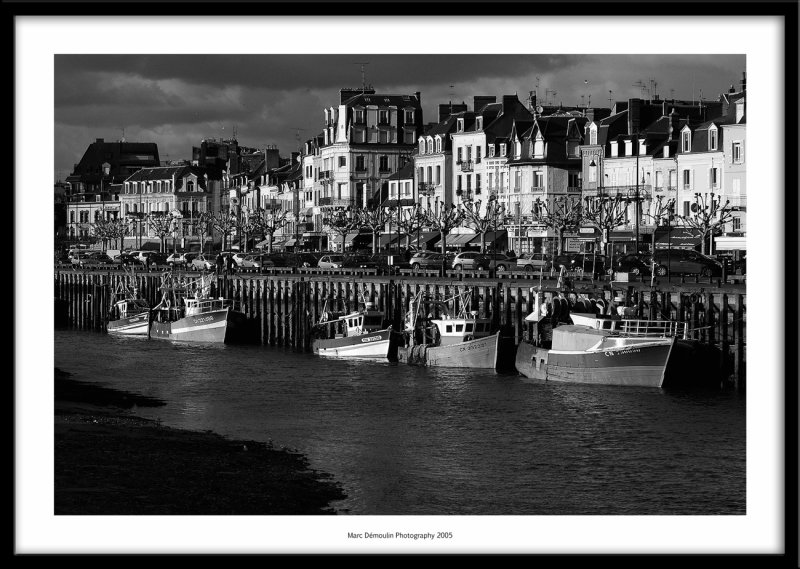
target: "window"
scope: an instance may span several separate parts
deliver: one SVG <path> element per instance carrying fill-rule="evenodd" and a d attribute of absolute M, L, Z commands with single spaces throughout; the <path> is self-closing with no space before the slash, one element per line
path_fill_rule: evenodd
<path fill-rule="evenodd" d="M 426 146 L 424 140 L 420 140 L 419 143 L 419 153 L 420 155 L 424 155 Z"/>
<path fill-rule="evenodd" d="M 740 231 L 741 229 L 741 219 L 738 217 L 734 217 L 732 220 L 733 231 Z"/>
<path fill-rule="evenodd" d="M 709 150 L 717 150 L 718 138 L 718 132 L 716 128 L 712 128 L 709 132 Z"/>
<path fill-rule="evenodd" d="M 379 143 L 383 144 L 387 144 L 388 142 L 388 132 L 384 130 L 383 130 L 379 132 Z"/>
<path fill-rule="evenodd" d="M 464 130 L 464 120 L 463 118 L 459 118 L 457 122 L 457 132 L 463 132 Z"/>
<path fill-rule="evenodd" d="M 515 141 L 514 146 L 514 157 L 518 159 L 521 155 L 521 144 L 519 141 Z"/>
<path fill-rule="evenodd" d="M 455 331 L 458 333 L 463 331 L 463 324 L 459 324 L 455 325 Z"/>
<path fill-rule="evenodd" d="M 476 177 L 475 189 L 477 194 L 481 193 L 481 176 L 480 174 L 476 174 L 475 179 Z"/>
<path fill-rule="evenodd" d="M 611 157 L 618 157 L 618 142 L 614 140 L 611 144 Z"/>
<path fill-rule="evenodd" d="M 409 196 L 411 193 L 411 182 L 404 182 L 404 195 Z"/>
<path fill-rule="evenodd" d="M 495 147 L 492 145 L 488 147 L 488 156 L 490 157 L 494 157 L 495 155 Z"/>
<path fill-rule="evenodd" d="M 70 222 L 73 223 L 75 222 L 75 212 L 73 211 L 71 212 L 70 213 Z"/>
<path fill-rule="evenodd" d="M 364 119 L 364 111 L 359 109 L 358 109 L 356 110 L 355 111 L 355 123 L 360 124 L 364 124 L 365 120 Z"/>
<path fill-rule="evenodd" d="M 467 176 L 466 174 L 466 188 L 468 193 L 470 192 L 472 188 L 471 189 L 472 176 L 468 174 Z"/>
<path fill-rule="evenodd" d="M 478 163 L 481 161 L 482 147 L 478 146 L 476 148 L 476 153 L 475 160 L 476 158 L 476 163 Z"/>
<path fill-rule="evenodd" d="M 414 111 L 412 110 L 405 110 L 404 114 L 405 118 L 404 123 L 406 124 L 410 124 L 414 122 Z"/>
<path fill-rule="evenodd" d="M 478 130 L 482 130 L 483 128 L 483 117 L 480 117 L 480 116 L 476 118 L 476 129 Z"/>
<path fill-rule="evenodd" d="M 626 140 L 625 143 L 625 155 L 627 156 L 631 156 L 633 155 L 632 142 L 631 140 Z"/>
<path fill-rule="evenodd" d="M 500 156 L 506 156 L 506 145 L 505 143 L 501 143 L 500 146 Z"/>
<path fill-rule="evenodd" d="M 194 190 L 194 184 L 193 180 L 188 180 L 187 183 L 187 192 L 193 192 Z"/>
<path fill-rule="evenodd" d="M 681 143 L 682 148 L 682 152 L 690 152 L 691 148 L 691 144 L 690 133 L 689 131 L 684 131 L 681 138 L 682 144 Z"/>
<path fill-rule="evenodd" d="M 435 183 L 438 185 L 442 184 L 441 183 L 441 166 L 437 164 L 436 169 L 436 174 Z"/>
<path fill-rule="evenodd" d="M 732 159 L 733 163 L 743 163 L 743 149 L 742 142 L 737 141 L 732 143 Z"/>
<path fill-rule="evenodd" d="M 514 193 L 515 192 L 519 192 L 521 187 L 522 181 L 522 172 L 518 169 L 515 173 Z"/>
<path fill-rule="evenodd" d="M 446 325 L 445 327 L 446 333 L 452 333 L 453 329 L 453 326 L 451 325 Z"/>
<path fill-rule="evenodd" d="M 390 124 L 389 123 L 389 114 L 388 110 L 379 110 L 378 113 L 378 120 L 379 124 L 384 125 Z"/>
<path fill-rule="evenodd" d="M 712 189 L 716 189 L 718 186 L 718 175 L 717 168 L 711 168 L 709 171 L 709 184 Z"/>
<path fill-rule="evenodd" d="M 458 147 L 457 152 L 457 163 L 459 163 L 459 165 L 462 161 L 462 147 Z"/>
<path fill-rule="evenodd" d="M 346 157 L 344 156 L 339 156 L 338 159 L 338 164 L 339 168 L 343 168 L 346 167 Z"/>
<path fill-rule="evenodd" d="M 463 176 L 459 175 L 457 177 L 457 191 L 462 191 L 462 177 Z"/>
<path fill-rule="evenodd" d="M 356 159 L 356 171 L 366 171 L 364 160 L 364 156 L 357 156 Z"/>
<path fill-rule="evenodd" d="M 438 153 L 442 152 L 442 139 L 439 137 L 437 137 L 436 140 L 436 152 Z"/>
<path fill-rule="evenodd" d="M 656 180 L 655 187 L 659 189 L 663 188 L 663 172 L 661 171 L 657 171 L 655 180 Z"/>
<path fill-rule="evenodd" d="M 433 172 L 432 168 L 433 167 L 429 166 L 427 168 L 427 180 L 429 183 L 433 182 L 433 176 L 432 178 Z"/>
<path fill-rule="evenodd" d="M 388 156 L 384 155 L 382 155 L 379 159 L 379 170 L 382 172 L 387 172 L 389 171 L 388 160 Z"/>
<path fill-rule="evenodd" d="M 466 323 L 465 326 L 466 326 L 465 331 L 468 332 L 472 332 L 473 330 L 473 323 Z"/>
<path fill-rule="evenodd" d="M 691 189 L 691 171 L 689 170 L 683 170 L 683 183 L 684 189 Z"/>
<path fill-rule="evenodd" d="M 544 188 L 544 185 L 543 172 L 539 171 L 535 172 L 534 173 L 534 184 L 535 188 L 542 189 Z"/>
<path fill-rule="evenodd" d="M 590 128 L 590 144 L 592 145 L 596 145 L 597 143 L 597 131 L 595 127 Z"/>
<path fill-rule="evenodd" d="M 590 166 L 589 169 L 589 181 L 592 182 L 596 182 L 597 174 L 597 168 L 595 165 L 594 167 Z"/>
<path fill-rule="evenodd" d="M 534 144 L 533 152 L 533 156 L 541 159 L 544 155 L 544 143 L 542 139 L 537 139 Z"/>
<path fill-rule="evenodd" d="M 488 175 L 488 186 L 491 190 L 493 187 L 493 183 L 494 179 L 493 176 L 494 176 L 492 172 L 489 172 Z"/>

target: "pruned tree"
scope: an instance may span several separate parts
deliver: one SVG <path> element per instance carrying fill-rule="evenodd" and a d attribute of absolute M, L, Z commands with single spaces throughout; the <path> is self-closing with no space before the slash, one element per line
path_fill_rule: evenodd
<path fill-rule="evenodd" d="M 655 227 L 662 226 L 665 221 L 670 220 L 674 214 L 675 198 L 671 198 L 665 199 L 664 196 L 658 195 L 651 203 L 649 211 L 643 212 L 643 216 L 652 222 Z M 652 235 L 651 251 L 655 251 L 656 232 L 654 227 Z"/>
<path fill-rule="evenodd" d="M 585 198 L 585 202 L 583 210 L 583 222 L 588 224 L 598 229 L 601 235 L 602 252 L 607 252 L 608 245 L 610 241 L 610 235 L 613 230 L 626 224 L 627 220 L 626 214 L 629 202 L 625 197 L 618 194 L 613 196 L 605 196 L 589 197 Z"/>
<path fill-rule="evenodd" d="M 534 202 L 532 216 L 535 221 L 555 231 L 557 235 L 558 254 L 563 253 L 563 236 L 566 231 L 577 231 L 583 220 L 583 209 L 580 199 L 565 195 L 555 197 L 549 201 L 545 201 L 538 199 Z"/>
<path fill-rule="evenodd" d="M 722 205 L 722 197 L 713 193 L 707 194 L 695 193 L 695 201 L 690 208 L 690 214 L 685 216 L 678 216 L 679 220 L 686 226 L 698 229 L 702 237 L 702 253 L 707 254 L 707 242 L 715 235 L 721 234 L 723 225 L 733 220 L 733 215 L 728 199 Z"/>
<path fill-rule="evenodd" d="M 464 210 L 457 208 L 453 203 L 448 206 L 443 205 L 437 209 L 426 209 L 423 213 L 423 224 L 432 230 L 440 233 L 442 254 L 446 254 L 446 240 L 447 236 L 451 230 L 462 225 L 465 218 Z"/>
<path fill-rule="evenodd" d="M 213 223 L 213 216 L 210 212 L 204 211 L 199 214 L 199 215 L 195 223 L 195 227 L 199 236 L 201 245 L 201 251 L 205 254 L 205 246 L 207 238 L 212 232 Z"/>
<path fill-rule="evenodd" d="M 346 235 L 354 229 L 359 228 L 359 222 L 358 218 L 350 208 L 345 209 L 338 209 L 329 213 L 323 220 L 323 224 L 327 231 L 341 236 L 342 252 L 344 249 L 344 242 Z"/>
<path fill-rule="evenodd" d="M 490 199 L 486 205 L 482 210 L 482 202 L 480 199 L 475 201 L 471 200 L 465 200 L 462 202 L 464 214 L 464 220 L 466 224 L 474 229 L 481 236 L 481 244 L 480 249 L 481 253 L 485 253 L 485 238 L 488 231 L 496 231 L 499 224 L 503 222 L 504 214 L 504 206 L 496 199 Z"/>
<path fill-rule="evenodd" d="M 380 235 L 385 226 L 394 215 L 394 210 L 385 211 L 380 207 L 374 207 L 370 208 L 363 208 L 355 211 L 358 222 L 358 227 L 371 229 L 372 237 L 372 250 L 373 254 L 377 253 L 380 239 Z"/>
<path fill-rule="evenodd" d="M 237 216 L 232 212 L 220 212 L 220 213 L 212 215 L 211 219 L 212 227 L 222 235 L 222 251 L 226 250 L 228 245 L 228 239 L 237 229 Z"/>
<path fill-rule="evenodd" d="M 146 216 L 147 225 L 154 234 L 159 237 L 160 243 L 160 252 L 165 252 L 165 245 L 167 236 L 174 234 L 177 229 L 179 220 L 167 212 L 152 212 Z"/>
<path fill-rule="evenodd" d="M 398 224 L 399 232 L 406 237 L 406 249 L 409 249 L 411 236 L 422 228 L 425 218 L 423 214 L 423 210 L 420 204 L 416 204 L 410 208 L 400 208 L 396 222 Z"/>
<path fill-rule="evenodd" d="M 251 214 L 250 219 L 253 224 L 253 231 L 257 233 L 260 232 L 265 238 L 269 238 L 268 246 L 267 250 L 270 255 L 273 251 L 273 242 L 274 234 L 288 224 L 288 220 L 289 210 L 283 209 L 270 209 L 269 211 L 259 208 Z"/>

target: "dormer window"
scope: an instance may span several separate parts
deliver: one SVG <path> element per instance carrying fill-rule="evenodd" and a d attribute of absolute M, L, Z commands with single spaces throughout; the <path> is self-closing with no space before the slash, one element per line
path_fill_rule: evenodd
<path fill-rule="evenodd" d="M 500 156 L 504 157 L 505 155 L 506 157 L 506 145 L 505 143 L 501 143 L 500 146 Z"/>
<path fill-rule="evenodd" d="M 632 156 L 633 154 L 632 144 L 633 140 L 626 140 L 625 143 L 625 155 L 628 156 Z"/>
<path fill-rule="evenodd" d="M 378 113 L 378 120 L 379 124 L 384 125 L 388 125 L 389 123 L 389 114 L 388 110 L 379 110 Z"/>
<path fill-rule="evenodd" d="M 494 145 L 490 145 L 488 148 L 488 157 L 494 157 L 495 155 L 495 149 Z"/>
<path fill-rule="evenodd" d="M 646 141 L 644 140 L 639 140 L 638 149 L 639 156 L 640 155 L 645 155 L 646 153 Z"/>
<path fill-rule="evenodd" d="M 716 128 L 709 129 L 709 135 L 708 142 L 709 150 L 718 150 L 718 132 Z"/>
<path fill-rule="evenodd" d="M 414 111 L 412 110 L 405 110 L 404 113 L 404 123 L 407 124 L 413 124 L 414 122 Z"/>
<path fill-rule="evenodd" d="M 420 155 L 424 155 L 425 153 L 425 147 L 426 149 L 425 141 L 421 139 L 419 142 L 419 153 Z"/>
<path fill-rule="evenodd" d="M 617 141 L 613 141 L 612 143 L 611 141 L 611 157 L 618 157 L 618 143 Z"/>
<path fill-rule="evenodd" d="M 463 132 L 464 130 L 464 120 L 463 118 L 459 118 L 457 122 L 457 132 Z"/>
<path fill-rule="evenodd" d="M 544 158 L 544 143 L 542 139 L 536 139 L 533 146 L 533 156 L 536 158 Z"/>
<path fill-rule="evenodd" d="M 590 129 L 589 137 L 591 146 L 592 145 L 596 145 L 597 143 L 597 129 L 595 125 L 593 125 Z"/>
<path fill-rule="evenodd" d="M 441 137 L 437 137 L 436 140 L 436 151 L 437 153 L 441 153 L 442 151 L 442 141 Z"/>
<path fill-rule="evenodd" d="M 476 129 L 478 130 L 482 130 L 483 128 L 483 117 L 477 117 L 476 120 Z"/>
<path fill-rule="evenodd" d="M 427 148 L 427 152 L 429 153 L 433 153 L 434 151 L 434 143 L 432 138 L 430 138 L 428 139 Z"/>
<path fill-rule="evenodd" d="M 689 130 L 686 130 L 681 133 L 681 146 L 682 152 L 691 152 L 691 134 Z"/>
<path fill-rule="evenodd" d="M 354 122 L 357 124 L 364 124 L 365 120 L 364 115 L 364 111 L 360 109 L 356 109 L 354 112 Z"/>

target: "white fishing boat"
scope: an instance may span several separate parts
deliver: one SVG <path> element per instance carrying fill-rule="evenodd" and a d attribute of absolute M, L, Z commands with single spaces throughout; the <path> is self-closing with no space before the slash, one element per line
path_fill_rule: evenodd
<path fill-rule="evenodd" d="M 243 339 L 246 320 L 244 314 L 234 309 L 232 300 L 221 298 L 212 298 L 210 294 L 212 275 L 205 274 L 200 277 L 179 276 L 170 271 L 163 273 L 161 289 L 162 301 L 154 308 L 149 337 L 155 339 L 161 339 L 186 342 L 228 343 Z"/>
<path fill-rule="evenodd" d="M 477 311 L 470 310 L 471 302 L 471 289 L 442 301 L 425 301 L 420 293 L 410 303 L 406 321 L 407 340 L 404 347 L 398 347 L 398 360 L 407 364 L 440 367 L 492 369 L 497 369 L 500 343 L 500 332 L 491 333 L 491 319 L 478 317 Z M 436 319 L 426 312 L 426 308 L 436 303 L 443 314 Z"/>
<path fill-rule="evenodd" d="M 136 282 L 133 270 L 123 266 L 126 274 L 126 280 L 119 283 L 112 297 L 112 306 L 106 327 L 108 334 L 125 335 L 146 336 L 148 332 L 150 307 L 148 303 L 140 297 L 139 291 L 135 284 Z"/>
<path fill-rule="evenodd" d="M 375 309 L 374 303 L 365 300 L 365 296 L 361 290 L 362 309 L 343 314 L 327 311 L 327 300 L 324 306 L 322 316 L 315 327 L 312 349 L 315 354 L 326 357 L 381 359 L 396 359 L 396 340 L 391 326 L 386 321 L 383 311 Z"/>
<path fill-rule="evenodd" d="M 515 365 L 519 373 L 529 378 L 553 381 L 607 385 L 626 385 L 662 387 L 665 379 L 668 362 L 677 340 L 676 334 L 666 332 L 678 329 L 677 322 L 665 327 L 655 323 L 661 321 L 638 321 L 635 326 L 631 323 L 629 332 L 620 328 L 621 320 L 598 318 L 591 319 L 573 318 L 581 324 L 563 324 L 552 327 L 539 292 L 534 292 L 534 310 L 526 319 L 529 329 L 526 341 L 521 342 L 517 349 Z"/>

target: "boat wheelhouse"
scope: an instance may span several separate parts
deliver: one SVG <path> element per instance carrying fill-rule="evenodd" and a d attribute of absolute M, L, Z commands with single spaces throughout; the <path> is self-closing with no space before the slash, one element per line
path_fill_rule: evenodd
<path fill-rule="evenodd" d="M 326 357 L 381 359 L 395 359 L 397 339 L 383 312 L 375 309 L 374 303 L 365 300 L 365 292 L 361 291 L 363 309 L 344 314 L 327 312 L 327 300 L 323 310 L 322 317 L 315 327 L 312 349 L 315 354 Z"/>
<path fill-rule="evenodd" d="M 139 291 L 135 284 L 135 277 L 132 269 L 124 268 L 126 275 L 126 280 L 119 283 L 112 298 L 112 307 L 106 327 L 108 333 L 118 335 L 125 335 L 146 336 L 148 332 L 150 309 L 149 304 L 139 296 Z"/>

